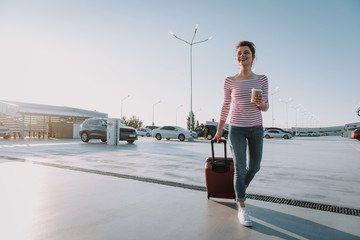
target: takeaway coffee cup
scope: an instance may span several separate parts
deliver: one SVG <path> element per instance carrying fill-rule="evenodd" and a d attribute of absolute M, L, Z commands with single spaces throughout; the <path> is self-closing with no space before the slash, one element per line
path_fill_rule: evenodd
<path fill-rule="evenodd" d="M 251 102 L 255 102 L 255 98 L 262 93 L 262 90 L 260 89 L 253 89 L 255 88 L 252 89 Z"/>

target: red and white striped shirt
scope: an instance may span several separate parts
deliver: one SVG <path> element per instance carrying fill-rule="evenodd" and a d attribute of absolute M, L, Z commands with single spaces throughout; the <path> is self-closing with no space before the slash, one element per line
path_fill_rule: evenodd
<path fill-rule="evenodd" d="M 222 107 L 221 112 L 220 120 L 226 121 L 228 114 L 230 110 L 231 103 L 233 103 L 230 121 L 230 125 L 234 126 L 243 127 L 252 127 L 261 125 L 263 121 L 262 118 L 261 111 L 255 103 L 251 102 L 251 96 L 252 88 L 258 89 L 262 89 L 263 102 L 268 103 L 268 79 L 264 74 L 258 78 L 254 79 L 242 80 L 233 80 L 227 77 L 224 82 L 224 102 Z"/>

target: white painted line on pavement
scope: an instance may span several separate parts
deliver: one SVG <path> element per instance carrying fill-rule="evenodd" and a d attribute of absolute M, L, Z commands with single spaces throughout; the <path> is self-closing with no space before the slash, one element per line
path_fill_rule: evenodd
<path fill-rule="evenodd" d="M 355 144 L 351 143 L 350 145 L 356 150 L 360 152 L 360 147 L 356 146 Z M 358 145 L 358 144 L 357 143 L 357 145 Z"/>

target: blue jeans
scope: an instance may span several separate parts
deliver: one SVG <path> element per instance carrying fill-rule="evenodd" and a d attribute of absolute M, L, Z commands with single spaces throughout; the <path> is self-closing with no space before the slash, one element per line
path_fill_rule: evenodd
<path fill-rule="evenodd" d="M 234 188 L 237 202 L 244 202 L 246 199 L 245 193 L 245 189 L 250 183 L 254 177 L 256 173 L 260 170 L 260 165 L 262 157 L 263 145 L 263 125 L 253 127 L 242 127 L 230 126 L 229 136 L 230 142 L 230 146 L 232 153 L 234 161 Z M 247 169 L 247 163 L 246 156 L 247 144 L 249 147 L 249 166 Z"/>

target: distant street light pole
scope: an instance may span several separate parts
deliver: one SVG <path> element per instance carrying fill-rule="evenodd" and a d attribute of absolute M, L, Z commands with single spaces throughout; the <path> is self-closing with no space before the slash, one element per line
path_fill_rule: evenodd
<path fill-rule="evenodd" d="M 315 114 L 311 114 L 311 124 L 312 128 L 316 127 L 316 118 Z"/>
<path fill-rule="evenodd" d="M 310 117 L 311 113 L 308 111 L 306 111 L 305 113 L 306 119 L 305 117 L 306 123 L 306 128 L 309 128 Z"/>
<path fill-rule="evenodd" d="M 301 106 L 301 104 L 299 104 L 296 106 L 291 107 L 295 110 L 295 131 L 297 134 L 297 124 L 298 126 L 297 121 L 297 114 L 298 110 Z"/>
<path fill-rule="evenodd" d="M 301 110 L 302 114 L 302 124 L 304 127 L 308 127 L 307 124 L 307 116 L 309 112 L 308 113 L 307 109 L 303 109 Z"/>
<path fill-rule="evenodd" d="M 177 126 L 177 112 L 179 108 L 183 106 L 184 105 L 181 105 L 177 107 L 176 110 L 176 122 L 175 126 Z"/>
<path fill-rule="evenodd" d="M 193 114 L 192 107 L 192 47 L 193 45 L 205 42 L 211 39 L 213 37 L 210 37 L 204 40 L 196 42 L 194 42 L 194 39 L 197 32 L 198 27 L 198 23 L 195 28 L 195 29 L 191 42 L 189 42 L 185 40 L 180 38 L 173 33 L 171 31 L 170 33 L 172 36 L 184 42 L 189 45 L 190 45 L 190 129 L 192 132 L 193 128 L 193 119 L 192 112 Z"/>
<path fill-rule="evenodd" d="M 279 99 L 280 101 L 285 103 L 286 105 L 286 128 L 289 129 L 288 124 L 288 103 L 292 101 L 293 100 L 290 96 L 287 100 L 283 100 Z"/>
<path fill-rule="evenodd" d="M 129 95 L 126 96 L 126 97 L 121 100 L 121 119 L 123 116 L 123 101 L 129 97 L 131 96 Z"/>
<path fill-rule="evenodd" d="M 271 92 L 270 93 L 272 97 L 271 101 L 272 103 L 272 108 L 271 106 L 272 110 L 272 127 L 274 127 L 274 119 L 275 121 L 274 114 L 274 106 L 273 95 L 279 92 L 279 87 L 277 87 Z"/>
<path fill-rule="evenodd" d="M 160 102 L 161 104 L 161 100 L 153 104 L 152 118 L 152 126 L 155 126 L 154 121 L 154 109 L 155 105 L 159 104 Z"/>

